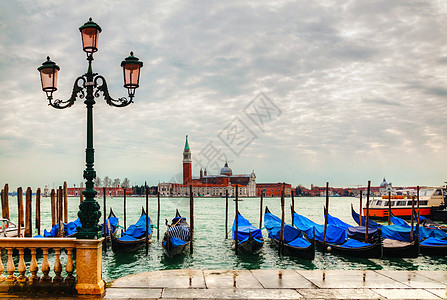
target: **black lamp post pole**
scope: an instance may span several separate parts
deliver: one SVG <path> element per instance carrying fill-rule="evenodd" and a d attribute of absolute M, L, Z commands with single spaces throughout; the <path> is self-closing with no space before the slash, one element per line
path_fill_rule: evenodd
<path fill-rule="evenodd" d="M 85 75 L 87 79 L 85 86 L 87 91 L 85 103 L 87 110 L 87 136 L 86 159 L 86 168 L 84 171 L 83 178 L 86 179 L 86 189 L 82 192 L 85 198 L 85 200 L 80 204 L 79 209 L 78 216 L 81 222 L 82 226 L 83 227 L 78 229 L 77 237 L 81 239 L 94 239 L 100 236 L 98 223 L 101 216 L 100 207 L 98 203 L 95 199 L 97 193 L 94 188 L 94 180 L 96 177 L 96 173 L 94 169 L 94 159 L 93 136 L 93 106 L 95 103 L 93 91 L 93 81 L 92 62 L 93 58 L 90 56 L 88 57 L 89 63 L 89 67 L 87 72 Z"/>

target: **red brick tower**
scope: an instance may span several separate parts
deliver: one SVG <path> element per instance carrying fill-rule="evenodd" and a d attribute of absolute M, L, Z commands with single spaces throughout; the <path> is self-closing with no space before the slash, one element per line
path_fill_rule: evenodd
<path fill-rule="evenodd" d="M 192 182 L 192 165 L 191 154 L 188 142 L 188 137 L 186 134 L 186 139 L 185 146 L 183 154 L 183 183 L 184 185 L 189 184 Z"/>

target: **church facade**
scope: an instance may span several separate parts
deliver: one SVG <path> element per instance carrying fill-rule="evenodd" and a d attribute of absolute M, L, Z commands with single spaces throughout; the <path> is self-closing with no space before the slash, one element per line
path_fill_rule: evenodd
<path fill-rule="evenodd" d="M 199 177 L 192 177 L 192 162 L 191 155 L 192 155 L 188 140 L 188 136 L 187 135 L 183 155 L 183 170 L 182 183 L 160 183 L 159 186 L 160 195 L 165 196 L 189 196 L 191 187 L 194 196 L 215 197 L 225 197 L 227 190 L 229 196 L 232 197 L 236 195 L 236 186 L 238 189 L 238 196 L 243 197 L 256 197 L 256 177 L 254 172 L 247 174 L 233 174 L 233 172 L 226 162 L 219 174 L 215 175 L 208 174 L 206 169 L 204 170 L 201 169 Z"/>

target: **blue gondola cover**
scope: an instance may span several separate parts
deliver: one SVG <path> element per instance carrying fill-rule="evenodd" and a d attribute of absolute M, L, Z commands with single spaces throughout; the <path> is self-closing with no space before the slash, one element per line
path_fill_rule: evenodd
<path fill-rule="evenodd" d="M 262 231 L 259 229 L 255 227 L 246 219 L 240 214 L 238 216 L 238 241 L 246 240 L 249 236 L 249 232 L 254 238 L 258 239 L 262 239 Z M 235 239 L 236 222 L 236 218 L 235 218 L 232 229 L 233 233 L 232 237 Z"/>
<path fill-rule="evenodd" d="M 119 238 L 119 240 L 125 240 L 126 236 L 129 236 L 134 238 L 135 239 L 139 239 L 145 236 L 146 234 L 146 215 L 141 215 L 139 219 L 136 224 L 130 225 L 126 231 L 122 233 L 122 237 Z M 149 222 L 148 231 L 149 236 L 152 232 L 152 230 L 150 224 L 151 222 L 149 217 L 147 217 Z"/>
<path fill-rule="evenodd" d="M 284 242 L 289 245 L 293 247 L 297 247 L 304 248 L 308 247 L 311 245 L 308 241 L 304 239 L 302 231 L 289 225 L 284 224 Z M 269 234 L 269 238 L 277 240 L 280 240 L 281 221 L 278 217 L 268 212 L 264 216 L 264 224 Z"/>

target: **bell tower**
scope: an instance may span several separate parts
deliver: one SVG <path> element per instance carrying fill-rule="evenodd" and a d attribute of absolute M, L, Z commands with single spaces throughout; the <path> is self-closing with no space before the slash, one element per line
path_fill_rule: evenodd
<path fill-rule="evenodd" d="M 186 140 L 184 149 L 183 154 L 183 183 L 184 185 L 189 184 L 192 182 L 192 165 L 191 154 L 189 145 L 188 140 L 188 135 L 186 135 Z"/>

